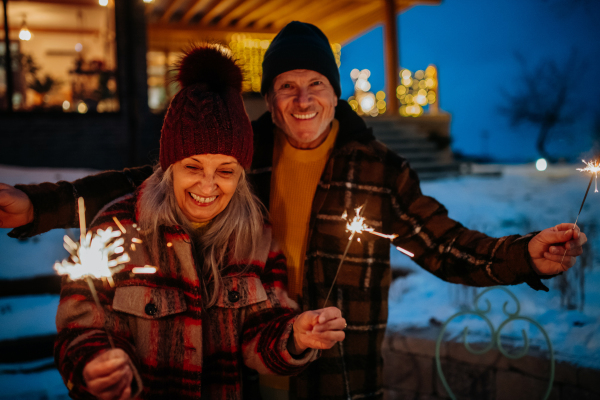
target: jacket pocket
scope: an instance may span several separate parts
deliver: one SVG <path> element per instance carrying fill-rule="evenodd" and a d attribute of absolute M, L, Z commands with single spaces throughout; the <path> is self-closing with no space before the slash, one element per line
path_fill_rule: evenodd
<path fill-rule="evenodd" d="M 240 308 L 244 307 L 267 300 L 267 295 L 259 277 L 239 276 L 240 277 L 223 277 L 223 288 L 221 294 L 218 298 L 216 305 L 219 307 L 232 308 Z"/>
<path fill-rule="evenodd" d="M 129 286 L 125 287 L 116 287 L 115 294 L 113 300 L 113 310 L 119 311 L 147 319 L 155 319 L 178 313 L 184 312 L 187 308 L 184 295 L 181 290 L 173 288 L 156 288 L 144 286 Z"/>

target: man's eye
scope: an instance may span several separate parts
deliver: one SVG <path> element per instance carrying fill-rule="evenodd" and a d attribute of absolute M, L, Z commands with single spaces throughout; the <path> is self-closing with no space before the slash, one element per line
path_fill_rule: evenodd
<path fill-rule="evenodd" d="M 324 83 L 321 81 L 316 81 L 311 84 L 314 86 L 322 85 Z"/>
<path fill-rule="evenodd" d="M 287 84 L 282 84 L 281 87 L 281 89 L 287 89 L 291 88 L 291 85 L 286 83 Z"/>

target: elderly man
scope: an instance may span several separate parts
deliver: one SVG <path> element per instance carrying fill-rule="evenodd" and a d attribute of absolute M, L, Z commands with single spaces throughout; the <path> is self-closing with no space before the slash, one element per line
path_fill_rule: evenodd
<path fill-rule="evenodd" d="M 421 194 L 418 177 L 406 161 L 375 140 L 371 131 L 341 97 L 339 73 L 327 38 L 316 26 L 293 21 L 276 36 L 264 56 L 262 89 L 269 111 L 253 123 L 255 151 L 250 175 L 259 197 L 269 208 L 276 235 L 288 260 L 290 297 L 298 300 L 304 310 L 323 307 L 348 239 L 342 214 L 366 203 L 362 213 L 369 225 L 384 233 L 398 235 L 393 243 L 414 252 L 414 261 L 436 276 L 450 282 L 478 286 L 507 285 L 525 282 L 537 290 L 548 290 L 539 278 L 559 273 L 574 265 L 587 237 L 570 223 L 522 236 L 515 235 L 496 239 L 468 229 L 448 218 L 446 209 L 434 199 Z M 388 291 L 391 281 L 389 240 L 365 234 L 352 244 L 328 301 L 340 308 L 348 322 L 345 342 L 327 351 L 302 374 L 289 380 L 261 377 L 262 393 L 271 398 L 339 399 L 383 397 L 381 347 L 388 315 Z M 0 219 L 6 228 L 24 225 L 12 231 L 11 236 L 26 237 L 59 227 L 76 226 L 75 197 L 85 197 L 89 218 L 110 200 L 134 190 L 152 171 L 151 166 L 117 172 L 107 172 L 72 182 L 0 188 Z M 568 254 L 561 265 L 561 257 L 566 248 Z"/>

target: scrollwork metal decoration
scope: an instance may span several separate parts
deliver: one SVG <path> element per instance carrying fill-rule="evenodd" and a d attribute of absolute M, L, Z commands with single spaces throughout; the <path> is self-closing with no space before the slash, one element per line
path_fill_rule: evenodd
<path fill-rule="evenodd" d="M 469 327 L 465 327 L 462 333 L 463 343 L 466 349 L 472 354 L 481 355 L 486 353 L 496 347 L 501 354 L 510 359 L 518 359 L 523 357 L 529 352 L 529 340 L 525 331 L 521 329 L 524 345 L 522 351 L 512 354 L 506 351 L 503 346 L 500 339 L 500 333 L 510 322 L 518 320 L 529 322 L 538 328 L 543 335 L 547 343 L 550 357 L 550 371 L 549 382 L 543 400 L 547 400 L 550 395 L 555 375 L 555 362 L 553 349 L 551 341 L 547 333 L 539 323 L 530 317 L 519 315 L 520 311 L 520 304 L 516 296 L 509 290 L 503 287 L 492 287 L 484 290 L 474 298 L 474 303 L 475 309 L 459 312 L 451 316 L 442 326 L 440 333 L 437 338 L 435 355 L 438 374 L 441 381 L 446 391 L 452 400 L 456 400 L 456 397 L 449 386 L 442 370 L 441 359 L 440 353 L 442 340 L 448 326 L 453 320 L 462 316 L 470 315 L 478 317 L 487 323 L 491 333 L 491 340 L 489 344 L 481 349 L 476 349 L 472 348 L 467 339 L 469 331 Z M 491 290 L 501 290 L 507 293 L 514 301 L 516 305 L 516 311 L 511 313 L 507 308 L 509 302 L 507 300 L 503 306 L 503 311 L 508 317 L 495 329 L 490 319 L 485 315 L 491 311 L 491 304 L 489 300 L 485 299 L 486 305 L 486 309 L 480 308 L 479 302 L 482 297 Z"/>

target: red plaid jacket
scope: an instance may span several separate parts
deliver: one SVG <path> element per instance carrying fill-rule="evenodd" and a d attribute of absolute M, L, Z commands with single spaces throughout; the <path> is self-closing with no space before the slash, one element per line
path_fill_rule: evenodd
<path fill-rule="evenodd" d="M 200 282 L 193 259 L 189 237 L 179 226 L 161 227 L 159 244 L 164 250 L 157 273 L 150 275 L 137 275 L 132 272 L 133 267 L 151 264 L 145 244 L 138 244 L 135 251 L 129 249 L 131 240 L 140 236 L 135 227 L 137 194 L 125 197 L 102 212 L 93 223 L 92 229 L 117 228 L 112 218 L 116 216 L 126 228 L 125 245 L 132 261 L 114 276 L 115 288 L 95 279 L 95 285 L 104 310 L 105 319 L 95 305 L 86 281 L 64 279 L 56 321 L 58 333 L 55 349 L 56 364 L 73 398 L 94 398 L 87 390 L 82 375 L 83 367 L 101 352 L 111 348 L 103 326 L 105 322 L 116 346 L 128 354 L 134 366 L 136 378 L 133 385 L 143 399 L 238 399 L 242 397 L 241 376 L 242 363 L 260 372 L 287 375 L 299 373 L 318 353 L 310 350 L 300 359 L 293 358 L 287 351 L 287 342 L 298 306 L 288 298 L 285 290 L 287 278 L 284 257 L 271 241 L 271 228 L 265 225 L 258 254 L 249 269 L 244 270 L 245 263 L 230 262 L 222 271 L 224 286 L 216 305 L 207 309 L 202 306 Z"/>

